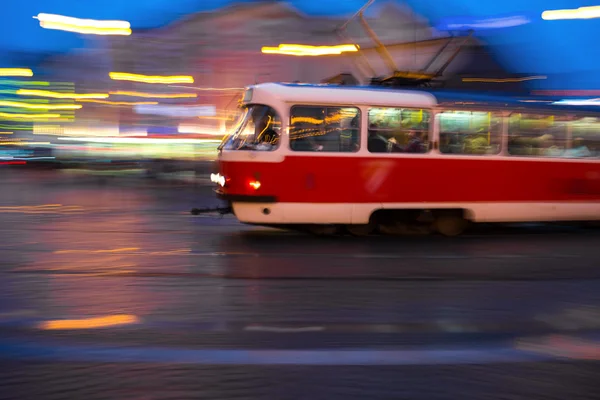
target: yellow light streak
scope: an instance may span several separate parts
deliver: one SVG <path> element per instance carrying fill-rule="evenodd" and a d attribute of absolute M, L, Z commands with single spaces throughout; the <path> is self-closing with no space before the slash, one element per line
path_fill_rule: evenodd
<path fill-rule="evenodd" d="M 542 19 L 547 20 L 561 20 L 584 19 L 589 19 L 600 18 L 600 6 L 592 6 L 588 7 L 582 7 L 575 9 L 549 10 L 542 12 Z"/>
<path fill-rule="evenodd" d="M 16 93 L 17 95 L 28 96 L 46 97 L 50 98 L 69 99 L 104 99 L 109 97 L 109 94 L 95 93 L 83 94 L 69 93 L 65 93 L 43 90 L 19 89 Z"/>
<path fill-rule="evenodd" d="M 199 96 L 194 93 L 176 93 L 170 94 L 152 93 L 129 91 L 111 91 L 109 95 L 114 95 L 134 97 L 151 98 L 163 98 L 167 99 L 182 98 L 196 98 Z"/>
<path fill-rule="evenodd" d="M 52 143 L 48 142 L 24 142 L 4 141 L 0 141 L 0 145 L 17 145 L 21 146 L 36 145 L 49 145 Z"/>
<path fill-rule="evenodd" d="M 300 56 L 314 56 L 337 55 L 347 52 L 357 52 L 360 46 L 353 44 L 348 44 L 333 46 L 313 46 L 294 44 L 281 44 L 277 47 L 262 47 L 261 52 L 265 54 L 274 54 Z"/>
<path fill-rule="evenodd" d="M 0 118 L 5 119 L 42 119 L 61 118 L 61 114 L 49 114 L 51 113 L 43 114 L 16 114 L 0 112 Z"/>
<path fill-rule="evenodd" d="M 156 105 L 160 103 L 156 102 L 119 102 L 104 100 L 95 100 L 81 99 L 77 99 L 77 101 L 81 102 L 98 103 L 98 104 L 115 105 L 132 106 L 139 105 Z"/>
<path fill-rule="evenodd" d="M 29 109 L 36 110 L 75 110 L 83 108 L 81 105 L 71 104 L 33 104 L 21 102 L 7 101 L 0 101 L 0 106 Z"/>
<path fill-rule="evenodd" d="M 111 79 L 116 80 L 120 80 L 138 82 L 144 83 L 161 84 L 188 83 L 194 83 L 193 77 L 189 76 L 149 76 L 145 75 L 135 74 L 120 72 L 110 72 L 109 75 Z"/>
<path fill-rule="evenodd" d="M 41 22 L 40 25 L 43 28 L 51 30 L 58 30 L 82 34 L 89 35 L 113 35 L 128 36 L 132 33 L 131 29 L 121 29 L 103 28 L 85 27 L 81 27 L 74 25 L 65 24 L 48 22 Z"/>
<path fill-rule="evenodd" d="M 56 30 L 60 30 L 84 34 L 105 35 L 131 35 L 130 23 L 126 21 L 95 20 L 87 19 L 81 19 L 52 14 L 39 13 L 35 18 L 39 20 L 41 28 Z"/>
<path fill-rule="evenodd" d="M 7 132 L 0 132 L 0 134 L 7 135 L 12 135 L 13 133 L 14 132 L 10 132 L 6 131 Z"/>
<path fill-rule="evenodd" d="M 46 330 L 64 330 L 87 329 L 103 328 L 108 327 L 133 324 L 139 322 L 139 319 L 133 315 L 116 315 L 112 316 L 66 320 L 51 320 L 40 324 L 40 328 Z"/>
<path fill-rule="evenodd" d="M 17 68 L 0 68 L 0 76 L 12 76 L 29 77 L 33 76 L 33 73 L 31 69 Z"/>

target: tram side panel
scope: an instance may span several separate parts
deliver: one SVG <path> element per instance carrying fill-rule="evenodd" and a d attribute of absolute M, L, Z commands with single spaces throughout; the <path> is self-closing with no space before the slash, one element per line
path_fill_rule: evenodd
<path fill-rule="evenodd" d="M 473 221 L 503 222 L 508 221 L 600 220 L 600 163 L 575 160 L 536 160 L 497 158 L 393 157 L 365 157 L 288 156 L 280 163 L 242 162 L 221 162 L 221 173 L 229 178 L 224 192 L 233 196 L 237 216 L 242 222 L 266 223 L 366 223 L 371 213 L 379 209 L 464 209 Z"/>

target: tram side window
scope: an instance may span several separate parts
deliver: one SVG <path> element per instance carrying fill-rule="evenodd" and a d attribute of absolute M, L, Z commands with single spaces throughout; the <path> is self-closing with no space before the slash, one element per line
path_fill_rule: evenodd
<path fill-rule="evenodd" d="M 430 111 L 419 109 L 395 108 L 370 108 L 368 118 L 369 127 L 368 150 L 372 153 L 388 152 L 409 153 L 425 153 L 428 151 L 429 139 Z"/>
<path fill-rule="evenodd" d="M 499 153 L 501 148 L 502 132 L 502 117 L 499 113 L 476 111 L 478 112 L 453 110 L 447 110 L 438 114 L 440 123 L 440 152 L 446 154 L 481 155 L 494 155 Z"/>
<path fill-rule="evenodd" d="M 295 106 L 291 108 L 290 119 L 290 128 L 289 132 L 290 146 L 293 151 L 312 152 L 316 151 L 329 152 L 357 152 L 360 147 L 360 112 L 359 108 L 341 107 Z"/>
<path fill-rule="evenodd" d="M 523 156 L 556 157 L 563 157 L 567 148 L 568 117 L 564 116 L 558 116 L 543 114 L 526 114 L 516 113 L 511 115 L 509 119 L 508 140 L 508 151 L 510 155 Z"/>
<path fill-rule="evenodd" d="M 570 148 L 565 151 L 565 156 L 578 158 L 583 157 L 600 157 L 600 118 L 582 117 L 584 118 L 578 118 L 572 121 L 572 140 Z"/>

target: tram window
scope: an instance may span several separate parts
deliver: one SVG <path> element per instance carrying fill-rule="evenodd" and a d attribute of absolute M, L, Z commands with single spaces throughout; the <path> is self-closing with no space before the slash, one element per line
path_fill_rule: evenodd
<path fill-rule="evenodd" d="M 430 117 L 430 111 L 419 109 L 395 108 L 371 108 L 369 111 L 369 130 L 368 149 L 370 153 L 389 152 L 412 153 L 426 153 L 428 149 Z"/>
<path fill-rule="evenodd" d="M 565 156 L 578 158 L 581 157 L 600 157 L 600 118 L 595 118 L 586 117 L 582 118 L 578 118 L 572 121 L 572 141 L 569 149 L 565 151 Z"/>
<path fill-rule="evenodd" d="M 310 152 L 314 151 L 333 152 L 357 152 L 360 147 L 360 110 L 356 108 L 307 106 L 295 106 L 291 108 L 290 119 L 290 128 L 289 132 L 290 146 L 293 151 L 305 151 Z"/>
<path fill-rule="evenodd" d="M 439 113 L 440 131 L 440 152 L 446 154 L 481 155 L 494 155 L 499 153 L 501 148 L 502 128 L 502 116 L 498 113 L 477 111 L 479 112 L 452 110 L 446 110 Z"/>
<path fill-rule="evenodd" d="M 514 113 L 509 117 L 508 138 L 508 151 L 510 155 L 521 156 L 554 157 L 563 157 L 567 148 L 568 117 L 543 114 L 528 114 Z"/>
<path fill-rule="evenodd" d="M 265 151 L 271 151 L 276 150 L 279 146 L 281 123 L 280 117 L 274 109 L 268 106 L 262 105 L 250 105 L 245 110 L 231 134 L 224 139 L 221 147 L 226 150 L 242 150 Z"/>

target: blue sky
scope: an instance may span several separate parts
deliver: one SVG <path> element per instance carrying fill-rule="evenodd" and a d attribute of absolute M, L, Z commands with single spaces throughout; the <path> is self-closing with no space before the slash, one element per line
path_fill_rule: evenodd
<path fill-rule="evenodd" d="M 552 74 L 564 74 L 563 85 L 573 87 L 591 85 L 600 89 L 600 20 L 546 21 L 541 19 L 541 12 L 548 9 L 575 8 L 585 6 L 600 5 L 600 1 L 552 0 L 407 0 L 406 4 L 429 21 L 434 26 L 448 18 L 489 18 L 512 15 L 527 15 L 531 20 L 530 24 L 509 28 L 476 31 L 476 34 L 497 48 L 500 61 L 516 72 Z M 33 17 L 41 12 L 60 14 L 83 18 L 104 19 L 122 19 L 130 21 L 134 29 L 161 26 L 190 13 L 215 9 L 234 2 L 222 0 L 3 0 L 0 29 L 0 66 L 14 66 L 3 51 L 60 52 L 76 47 L 82 47 L 85 42 L 76 34 L 42 29 Z M 357 10 L 366 0 L 290 0 L 292 4 L 306 13 L 324 15 L 349 14 Z"/>

